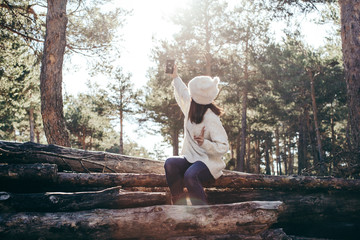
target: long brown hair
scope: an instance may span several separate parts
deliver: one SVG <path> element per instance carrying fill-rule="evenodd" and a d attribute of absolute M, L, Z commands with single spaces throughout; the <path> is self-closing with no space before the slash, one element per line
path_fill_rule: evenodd
<path fill-rule="evenodd" d="M 223 114 L 223 110 L 219 107 L 213 103 L 208 104 L 206 105 L 202 105 L 197 103 L 192 99 L 189 111 L 189 118 L 192 123 L 200 124 L 203 120 L 203 117 L 209 107 L 216 115 L 220 116 Z"/>

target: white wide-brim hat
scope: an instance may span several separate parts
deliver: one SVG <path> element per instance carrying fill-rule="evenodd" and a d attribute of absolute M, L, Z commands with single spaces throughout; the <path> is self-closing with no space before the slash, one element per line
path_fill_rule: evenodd
<path fill-rule="evenodd" d="M 220 81 L 221 80 L 217 77 L 212 78 L 208 76 L 198 76 L 194 78 L 188 83 L 188 86 L 190 94 L 190 95 L 195 102 L 202 105 L 206 105 L 212 103 L 216 97 L 218 95 L 219 91 L 218 85 Z"/>

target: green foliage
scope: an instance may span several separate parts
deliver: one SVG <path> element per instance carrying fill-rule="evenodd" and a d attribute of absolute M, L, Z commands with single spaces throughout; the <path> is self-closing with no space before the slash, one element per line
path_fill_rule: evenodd
<path fill-rule="evenodd" d="M 161 42 L 161 46 L 153 51 L 153 57 L 155 61 L 159 63 L 158 68 L 149 73 L 150 78 L 144 91 L 145 99 L 140 105 L 141 109 L 140 111 L 144 111 L 145 117 L 140 119 L 140 124 L 150 132 L 155 133 L 159 131 L 156 127 L 151 129 L 149 120 L 159 126 L 161 135 L 164 137 L 165 141 L 171 144 L 176 149 L 177 139 L 181 131 L 183 126 L 183 116 L 180 109 L 177 104 L 173 95 L 173 88 L 171 85 L 171 78 L 165 75 L 165 65 L 166 59 L 171 58 L 176 54 L 168 51 L 172 47 L 166 42 Z"/>
<path fill-rule="evenodd" d="M 110 9 L 106 7 L 106 3 L 112 2 L 109 0 L 100 0 L 96 1 L 82 0 L 77 0 L 75 1 L 69 1 L 67 8 L 68 18 L 67 33 L 67 41 L 68 53 L 78 53 L 100 57 L 100 59 L 104 59 L 107 55 L 113 51 L 113 43 L 118 43 L 120 39 L 115 30 L 124 26 L 125 18 L 130 13 L 120 8 Z"/>
<path fill-rule="evenodd" d="M 282 172 L 290 173 L 307 168 L 301 173 L 317 174 L 316 166 L 318 159 L 312 108 L 309 73 L 315 74 L 315 99 L 317 106 L 321 138 L 328 168 L 335 171 L 338 166 L 346 163 L 345 158 L 337 152 L 346 147 L 346 125 L 347 121 L 346 90 L 343 71 L 339 32 L 334 30 L 328 39 L 328 44 L 321 49 L 314 49 L 306 45 L 298 28 L 285 30 L 285 39 L 277 44 L 270 36 L 269 28 L 270 20 L 275 16 L 269 10 L 278 9 L 280 17 L 289 16 L 299 9 L 304 12 L 309 12 L 316 6 L 310 1 L 287 1 L 270 6 L 270 1 L 242 1 L 232 9 L 227 6 L 226 2 L 198 1 L 190 1 L 189 6 L 175 14 L 174 21 L 181 29 L 174 35 L 174 42 L 159 41 L 153 52 L 153 57 L 158 67 L 149 72 L 150 78 L 143 108 L 147 110 L 147 117 L 160 125 L 162 134 L 171 142 L 178 135 L 171 134 L 170 129 L 182 129 L 182 119 L 170 114 L 180 110 L 171 108 L 171 104 L 175 105 L 169 80 L 163 74 L 166 58 L 175 58 L 182 78 L 186 82 L 196 75 L 208 74 L 220 76 L 222 81 L 221 92 L 216 101 L 225 108 L 226 113 L 222 118 L 232 149 L 227 159 L 234 159 L 241 132 L 241 113 L 245 89 L 247 94 L 247 119 L 250 147 L 247 158 L 249 169 L 264 171 L 263 165 L 265 161 L 265 141 L 273 155 L 277 149 L 277 156 L 269 156 L 271 161 L 276 157 L 277 164 L 270 167 L 282 168 Z M 328 14 L 322 20 L 331 19 L 335 22 L 337 17 L 334 5 L 330 5 Z M 305 162 L 303 166 L 298 166 L 298 162 L 290 164 L 294 159 Z M 278 138 L 281 144 L 275 145 L 276 131 L 279 131 Z"/>
<path fill-rule="evenodd" d="M 10 39 L 15 40 L 13 45 L 18 45 L 21 38 L 25 44 L 36 53 L 39 53 L 41 46 L 42 48 L 41 42 L 43 38 L 45 29 L 44 30 L 44 25 L 42 20 L 38 13 L 34 9 L 34 5 L 39 4 L 35 1 L 29 0 L 22 1 L 16 0 L 2 0 L 0 4 L 0 23 L 1 29 L 0 38 L 1 40 Z M 16 40 L 14 39 L 19 38 Z"/>
<path fill-rule="evenodd" d="M 258 57 L 258 66 L 262 73 L 271 81 L 272 91 L 277 99 L 278 104 L 269 104 L 267 108 L 268 113 L 276 117 L 281 125 L 289 129 L 282 134 L 293 134 L 293 136 L 302 131 L 300 127 L 302 121 L 310 121 L 308 124 L 308 129 L 305 137 L 309 139 L 306 143 L 307 154 L 303 156 L 308 173 L 312 174 L 316 174 L 316 167 L 317 155 L 314 155 L 315 148 L 314 143 L 314 130 L 312 117 L 313 111 L 310 112 L 310 118 L 306 118 L 306 113 L 311 107 L 310 82 L 308 74 L 310 71 L 315 77 L 315 92 L 321 136 L 325 153 L 328 166 L 334 165 L 337 166 L 339 161 L 334 158 L 336 154 L 334 149 L 338 146 L 345 148 L 345 126 L 347 112 L 346 107 L 346 88 L 343 69 L 341 63 L 341 55 L 331 53 L 336 51 L 337 45 L 327 45 L 325 49 L 314 50 L 304 44 L 298 32 L 294 34 L 288 33 L 286 40 L 281 44 L 273 44 L 268 47 L 264 55 Z M 276 112 L 272 106 L 276 106 Z M 338 142 L 336 138 L 343 140 Z M 335 125 L 337 130 L 334 133 Z"/>
<path fill-rule="evenodd" d="M 139 93 L 134 91 L 134 85 L 131 81 L 131 74 L 124 75 L 122 68 L 118 67 L 114 71 L 110 73 L 111 80 L 107 86 L 108 92 L 108 98 L 110 111 L 112 111 L 112 116 L 117 116 L 121 115 L 121 117 L 126 113 L 134 113 L 136 108 L 134 105 Z"/>
<path fill-rule="evenodd" d="M 29 140 L 29 129 L 25 126 L 28 124 L 29 120 L 28 112 L 31 107 L 39 111 L 39 85 L 37 80 L 39 75 L 39 65 L 37 57 L 30 52 L 28 46 L 21 37 L 11 34 L 2 28 L 0 30 L 0 67 L 0 139 L 27 141 Z M 35 114 L 35 120 L 38 131 L 41 126 L 39 114 Z M 0 8 L 0 13 L 4 10 Z"/>
<path fill-rule="evenodd" d="M 101 143 L 103 139 L 107 133 L 111 132 L 111 128 L 110 119 L 106 116 L 98 112 L 99 104 L 103 104 L 105 103 L 100 103 L 96 97 L 85 93 L 80 93 L 76 98 L 72 96 L 68 96 L 65 100 L 65 116 L 67 129 L 70 131 L 72 137 L 71 140 L 71 146 L 84 149 L 98 149 L 103 147 Z"/>
<path fill-rule="evenodd" d="M 346 89 L 344 78 L 339 27 L 335 27 L 329 34 L 326 45 L 320 49 L 314 49 L 306 45 L 297 26 L 285 30 L 285 38 L 277 43 L 270 37 L 269 28 L 272 19 L 287 18 L 295 14 L 313 11 L 323 3 L 333 3 L 333 0 L 305 1 L 272 1 L 262 0 L 250 1 L 244 0 L 228 5 L 228 1 L 194 0 L 184 9 L 179 9 L 172 19 L 179 28 L 172 41 L 156 41 L 152 53 L 156 67 L 149 71 L 149 81 L 143 93 L 133 91 L 130 75 L 124 74 L 120 67 L 116 68 L 112 63 L 122 54 L 112 45 L 120 39 L 115 30 L 118 26 L 122 27 L 129 12 L 119 9 L 107 10 L 108 0 L 69 0 L 67 11 L 69 21 L 67 32 L 67 57 L 79 52 L 91 57 L 92 73 L 99 72 L 112 79 L 106 90 L 89 83 L 89 92 L 67 97 L 65 103 L 65 115 L 73 146 L 85 149 L 119 152 L 121 145 L 117 139 L 122 138 L 122 133 L 114 130 L 115 123 L 131 115 L 145 113 L 139 120 L 144 131 L 161 134 L 176 150 L 183 126 L 183 115 L 175 101 L 170 77 L 164 73 L 166 59 L 175 59 L 182 79 L 187 82 L 197 75 L 206 74 L 221 77 L 221 91 L 216 101 L 227 112 L 222 118 L 232 148 L 226 157 L 230 167 L 238 152 L 241 134 L 241 115 L 245 91 L 247 95 L 247 127 L 249 147 L 247 153 L 247 171 L 264 172 L 266 144 L 270 153 L 271 168 L 282 168 L 282 173 L 293 173 L 299 168 L 301 174 L 317 174 L 316 140 L 314 127 L 309 76 L 309 72 L 314 75 L 315 93 L 322 144 L 330 174 L 338 176 L 353 176 L 348 171 L 353 165 L 348 151 Z M 46 1 L 26 1 L 8 0 L 1 1 L 0 20 L 0 139 L 23 140 L 29 138 L 29 109 L 35 109 L 35 127 L 41 139 L 38 78 L 39 70 L 39 55 L 44 32 Z M 150 153 L 136 143 L 125 138 L 123 149 L 123 154 L 165 159 L 159 145 Z M 339 9 L 334 3 L 318 8 L 323 12 L 317 22 L 339 24 Z M 295 162 L 291 171 L 289 162 L 291 157 Z M 277 147 L 276 140 L 281 141 Z"/>
<path fill-rule="evenodd" d="M 0 89 L 0 138 L 24 141 L 29 140 L 29 111 L 34 111 L 35 130 L 39 142 L 42 138 L 39 87 L 39 75 L 41 54 L 43 46 L 43 40 L 45 33 L 45 20 L 47 5 L 45 0 L 34 1 L 2 0 L 0 4 L 0 78 L 1 82 Z M 104 4 L 112 2 L 108 0 L 89 1 L 83 0 L 70 0 L 67 7 L 68 22 L 67 33 L 67 57 L 74 53 L 80 53 L 95 56 L 95 62 L 102 61 L 112 49 L 113 43 L 119 40 L 115 30 L 122 26 L 128 13 L 121 9 L 108 9 Z M 98 105 L 100 111 L 102 106 Z"/>
<path fill-rule="evenodd" d="M 217 71 L 216 64 L 218 56 L 222 51 L 228 40 L 221 35 L 223 30 L 226 26 L 228 17 L 227 5 L 226 1 L 206 0 L 204 1 L 194 0 L 189 2 L 189 6 L 184 9 L 180 9 L 173 17 L 173 22 L 180 27 L 179 31 L 174 37 L 177 47 L 179 51 L 176 57 L 182 56 L 176 60 L 183 60 L 182 63 L 192 76 L 208 74 L 206 75 L 218 74 Z"/>
<path fill-rule="evenodd" d="M 102 89 L 99 85 L 88 83 L 88 93 L 81 93 L 76 96 L 66 96 L 65 101 L 65 115 L 67 127 L 71 134 L 71 141 L 72 147 L 80 148 L 88 150 L 94 150 L 111 152 L 115 153 L 119 153 L 119 143 L 120 133 L 114 130 L 114 121 L 117 117 L 119 109 L 118 100 L 115 94 L 120 92 L 111 90 L 119 90 L 117 83 L 109 84 L 114 89 Z M 151 157 L 145 148 L 132 141 L 129 139 L 125 139 L 123 149 L 123 154 L 127 155 L 145 157 Z M 115 75 L 121 83 L 123 81 L 127 82 L 130 81 L 128 77 L 123 78 L 119 68 Z M 132 108 L 130 104 L 123 102 L 124 106 L 124 112 L 128 107 L 129 113 Z M 128 91 L 123 92 L 126 96 L 132 90 L 131 87 Z M 120 86 L 120 91 L 127 90 L 121 87 Z M 135 98 L 131 98 L 131 102 L 135 100 Z"/>
<path fill-rule="evenodd" d="M 299 12 L 300 10 L 300 13 L 307 13 L 318 10 L 318 6 L 325 3 L 335 3 L 338 1 L 336 0 L 255 0 L 254 3 L 259 5 L 263 8 L 272 13 L 274 19 L 275 18 L 288 18 L 296 16 Z"/>

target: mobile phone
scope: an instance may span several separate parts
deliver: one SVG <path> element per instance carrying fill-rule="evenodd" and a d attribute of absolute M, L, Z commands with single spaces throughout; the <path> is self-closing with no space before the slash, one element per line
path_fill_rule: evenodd
<path fill-rule="evenodd" d="M 172 74 L 174 70 L 174 66 L 175 60 L 170 59 L 172 60 L 167 60 L 166 63 L 166 71 L 164 72 L 171 74 Z"/>

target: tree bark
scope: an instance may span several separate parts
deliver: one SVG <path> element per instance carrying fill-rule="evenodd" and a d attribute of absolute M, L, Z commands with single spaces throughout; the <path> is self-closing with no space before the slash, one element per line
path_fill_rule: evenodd
<path fill-rule="evenodd" d="M 248 136 L 246 142 L 247 145 L 246 150 L 247 151 L 246 156 L 246 160 L 244 170 L 245 168 L 245 172 L 250 172 L 250 167 L 251 151 L 250 152 L 251 144 L 251 140 L 250 136 Z M 249 127 L 248 131 L 249 133 L 251 132 L 250 127 Z"/>
<path fill-rule="evenodd" d="M 288 146 L 287 142 L 285 128 L 283 124 L 283 155 L 282 153 L 284 166 L 285 175 L 288 175 L 288 167 L 289 161 L 287 151 L 287 146 Z"/>
<path fill-rule="evenodd" d="M 68 148 L 55 145 L 44 145 L 30 142 L 24 143 L 19 143 L 0 141 L 0 162 L 9 163 L 48 163 L 57 164 L 60 171 L 66 170 L 80 172 L 117 172 L 140 173 L 164 173 L 163 161 L 159 161 L 142 158 L 132 157 L 104 152 L 94 151 L 84 151 L 84 150 Z"/>
<path fill-rule="evenodd" d="M 20 194 L 4 192 L 0 192 L 0 212 L 51 212 L 78 211 L 89 210 L 98 208 L 109 209 L 116 209 L 140 207 L 167 204 L 167 194 L 164 192 L 151 193 L 141 192 L 130 192 L 122 190 L 119 186 L 112 188 L 94 192 L 58 192 L 36 193 Z"/>
<path fill-rule="evenodd" d="M 242 110 L 241 117 L 241 138 L 240 151 L 238 161 L 237 167 L 238 166 L 237 170 L 243 172 L 244 170 L 245 156 L 246 146 L 247 128 L 246 130 L 247 124 L 246 125 L 247 117 L 247 103 L 248 93 L 246 87 L 244 87 L 242 95 Z"/>
<path fill-rule="evenodd" d="M 150 207 L 116 210 L 99 209 L 88 211 L 60 213 L 30 213 L 0 214 L 0 237 L 6 239 L 14 238 L 15 239 L 37 239 L 41 238 L 52 239 L 125 239 L 138 238 L 147 239 L 151 238 L 156 239 L 165 239 L 171 237 L 179 236 L 229 234 L 258 235 L 268 229 L 271 225 L 277 221 L 277 216 L 282 210 L 282 203 L 277 201 L 275 202 L 248 202 L 223 205 L 201 206 L 186 206 L 166 205 L 154 206 Z"/>
<path fill-rule="evenodd" d="M 237 234 L 214 235 L 198 236 L 192 236 L 172 237 L 168 239 L 170 240 L 218 240 L 223 239 L 223 240 L 227 239 L 236 240 L 273 240 L 277 239 L 286 240 L 291 240 L 291 239 L 288 235 L 287 237 L 286 233 L 280 228 L 276 229 L 270 229 L 266 230 L 262 233 L 260 235 L 252 236 Z"/>
<path fill-rule="evenodd" d="M 240 163 L 240 155 L 241 139 L 241 129 L 238 129 L 238 133 L 236 137 L 236 158 L 235 169 L 237 170 L 241 168 Z"/>
<path fill-rule="evenodd" d="M 240 189 L 245 188 L 260 188 L 281 189 L 289 191 L 308 190 L 314 191 L 317 190 L 331 190 L 360 191 L 360 180 L 328 177 L 294 176 L 278 176 L 251 174 L 238 173 L 228 171 L 214 182 L 204 184 L 205 187 L 226 188 Z M 99 173 L 88 174 L 84 173 L 58 173 L 57 185 L 63 187 L 69 186 L 78 187 L 109 187 L 113 186 L 134 187 L 167 187 L 165 175 L 161 174 L 143 174 L 117 173 L 109 173 L 105 174 Z"/>
<path fill-rule="evenodd" d="M 29 113 L 29 118 L 30 134 L 30 140 L 31 142 L 35 142 L 34 126 L 34 109 L 30 104 Z"/>
<path fill-rule="evenodd" d="M 280 127 L 276 126 L 275 134 L 276 142 L 275 141 L 276 149 L 276 157 L 279 171 L 278 174 L 281 175 L 282 175 L 281 161 L 280 154 L 280 143 L 279 128 Z"/>
<path fill-rule="evenodd" d="M 293 155 L 291 150 L 293 148 L 291 147 L 292 143 L 292 138 L 289 132 L 288 141 L 288 148 L 289 164 L 289 174 L 291 175 L 293 174 L 294 162 L 294 153 Z"/>
<path fill-rule="evenodd" d="M 161 174 L 144 174 L 122 173 L 90 173 L 92 174 L 84 173 L 58 173 L 58 176 L 56 184 L 57 186 L 70 189 L 83 188 L 83 189 L 90 188 L 96 188 L 100 187 L 104 188 L 116 186 L 129 187 L 166 187 L 168 186 L 166 182 L 165 175 Z"/>
<path fill-rule="evenodd" d="M 230 171 L 225 171 L 225 174 L 213 182 L 205 184 L 206 187 L 229 188 L 241 189 L 242 188 L 260 188 L 283 189 L 294 191 L 299 190 L 334 190 L 341 189 L 345 191 L 360 191 L 360 180 L 354 179 L 348 179 L 329 177 L 297 176 L 276 176 L 253 174 L 248 174 Z M 57 173 L 55 178 L 53 165 L 40 164 L 40 166 L 51 167 L 51 171 L 44 173 L 43 168 L 38 168 L 37 171 L 27 172 L 22 179 L 26 180 L 30 178 L 35 179 L 46 179 L 43 184 L 52 182 L 56 185 L 63 187 L 70 186 L 79 187 L 103 187 L 103 188 L 116 186 L 137 187 L 166 187 L 167 185 L 164 174 L 159 174 L 149 173 L 145 174 L 127 173 Z M 15 173 L 8 171 L 12 173 L 7 175 L 6 172 L 0 180 L 13 180 L 15 175 L 20 176 L 20 173 Z M 3 165 L 2 168 L 22 169 L 15 165 Z M 36 170 L 36 168 L 29 167 L 28 169 Z M 2 184 L 1 188 L 7 187 Z M 33 165 L 38 167 L 38 164 Z"/>
<path fill-rule="evenodd" d="M 311 90 L 311 94 L 313 113 L 314 121 L 316 137 L 317 145 L 319 160 L 319 171 L 320 175 L 325 175 L 327 171 L 326 170 L 325 162 L 322 150 L 322 144 L 319 126 L 318 115 L 316 100 L 315 91 L 315 83 L 314 79 L 315 77 L 312 71 L 311 70 L 307 70 L 308 75 L 310 79 Z"/>
<path fill-rule="evenodd" d="M 342 48 L 344 63 L 346 83 L 347 85 L 347 96 L 349 108 L 349 112 L 351 131 L 351 139 L 352 149 L 358 153 L 360 152 L 360 64 L 359 66 L 360 58 L 360 37 L 359 39 L 360 31 L 360 15 L 358 14 L 360 10 L 360 2 L 351 0 L 339 0 L 341 15 L 341 26 Z"/>
<path fill-rule="evenodd" d="M 335 191 L 319 191 L 313 192 L 305 191 L 289 192 L 280 190 L 264 189 L 241 189 L 237 190 L 227 189 L 207 189 L 207 194 L 209 203 L 225 204 L 233 202 L 238 202 L 251 200 L 252 201 L 272 201 L 276 200 L 284 202 L 285 210 L 279 215 L 278 222 L 273 227 L 282 227 L 286 233 L 290 235 L 307 236 L 313 238 L 317 237 L 323 239 L 358 239 L 358 228 L 360 221 L 360 193 L 357 191 L 353 192 Z"/>
<path fill-rule="evenodd" d="M 63 146 L 70 146 L 69 135 L 66 128 L 63 110 L 62 87 L 62 74 L 63 60 L 66 43 L 66 29 L 67 21 L 66 8 L 67 0 L 48 0 L 48 9 L 46 19 L 46 31 L 43 55 L 42 57 L 40 79 L 41 101 L 41 110 L 45 134 L 49 144 L 55 144 Z"/>
<path fill-rule="evenodd" d="M 120 123 L 120 135 L 119 150 L 119 154 L 123 154 L 124 150 L 123 141 L 123 111 L 121 108 L 119 112 L 120 114 L 119 113 Z"/>
<path fill-rule="evenodd" d="M 298 118 L 298 123 L 299 133 L 297 141 L 298 153 L 298 170 L 297 172 L 300 176 L 302 172 L 302 171 L 305 167 L 305 150 L 304 152 L 305 146 L 305 136 L 304 127 L 303 114 L 301 114 Z"/>
<path fill-rule="evenodd" d="M 265 162 L 266 174 L 269 175 L 271 174 L 270 167 L 269 149 L 269 147 L 272 145 L 268 143 L 272 140 L 269 141 L 269 139 L 266 139 L 265 142 Z"/>
<path fill-rule="evenodd" d="M 223 189 L 207 188 L 206 192 L 210 204 L 227 204 L 236 202 L 253 201 L 280 201 L 284 202 L 285 210 L 280 216 L 279 221 L 284 222 L 302 222 L 311 221 L 315 222 L 328 221 L 360 221 L 360 199 L 359 201 L 360 194 L 358 191 L 350 192 L 345 192 L 340 190 L 322 191 L 294 191 L 290 193 L 285 190 L 261 189 Z"/>
<path fill-rule="evenodd" d="M 13 180 L 26 181 L 37 181 L 41 180 L 46 182 L 47 181 L 55 182 L 57 175 L 57 166 L 54 164 L 49 164 L 45 163 L 43 164 L 37 163 L 39 164 L 9 164 L 11 165 L 4 164 L 0 164 L 0 181 L 5 181 L 3 180 L 9 181 Z"/>
<path fill-rule="evenodd" d="M 255 139 L 254 144 L 254 160 L 255 158 L 254 165 L 254 172 L 258 174 L 260 174 L 260 167 L 261 157 L 260 144 L 260 140 L 258 135 Z"/>

